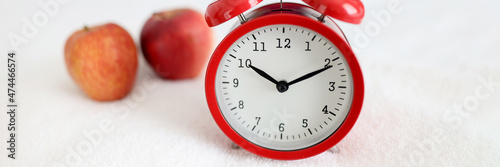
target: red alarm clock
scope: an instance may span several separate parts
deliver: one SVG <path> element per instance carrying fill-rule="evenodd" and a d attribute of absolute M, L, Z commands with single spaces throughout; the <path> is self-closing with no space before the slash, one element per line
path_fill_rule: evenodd
<path fill-rule="evenodd" d="M 346 22 L 359 24 L 364 15 L 364 8 L 360 0 L 303 0 L 310 6 L 294 3 L 279 3 L 267 5 L 243 15 L 243 13 L 263 0 L 219 0 L 209 5 L 206 12 L 206 20 L 209 26 L 216 26 L 238 16 L 240 22 L 221 42 L 215 50 L 207 68 L 205 86 L 207 103 L 215 121 L 220 128 L 235 144 L 257 155 L 273 159 L 288 160 L 307 158 L 323 152 L 335 146 L 353 128 L 362 107 L 364 92 L 362 72 L 351 48 L 343 33 L 330 17 Z"/>

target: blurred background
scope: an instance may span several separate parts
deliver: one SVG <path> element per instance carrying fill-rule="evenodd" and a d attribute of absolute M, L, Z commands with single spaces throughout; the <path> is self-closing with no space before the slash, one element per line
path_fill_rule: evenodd
<path fill-rule="evenodd" d="M 139 49 L 139 34 L 144 24 L 154 12 L 179 8 L 190 8 L 202 13 L 212 1 L 192 0 L 175 1 L 169 0 L 158 1 L 146 0 L 141 1 L 55 0 L 1 0 L 0 8 L 0 54 L 7 55 L 8 51 L 16 50 L 18 58 L 17 98 L 19 102 L 16 161 L 7 157 L 7 113 L 0 113 L 0 161 L 0 166 L 227 166 L 368 166 L 495 166 L 500 164 L 500 57 L 499 53 L 500 41 L 500 2 L 483 0 L 471 1 L 419 0 L 385 0 L 363 1 L 365 8 L 365 20 L 359 25 L 337 22 L 346 35 L 355 52 L 364 74 L 365 84 L 365 99 L 362 112 L 355 127 L 338 145 L 339 153 L 326 152 L 308 159 L 293 161 L 277 161 L 259 157 L 241 149 L 231 149 L 231 142 L 218 128 L 212 119 L 205 101 L 203 74 L 194 79 L 175 81 L 164 80 L 154 75 L 139 50 L 139 68 L 134 88 L 129 96 L 119 101 L 103 103 L 88 99 L 71 79 L 64 64 L 64 44 L 71 34 L 86 25 L 91 26 L 113 22 L 125 28 L 131 35 Z M 9 41 L 7 37 L 10 33 L 21 34 L 23 25 L 41 12 L 47 13 L 42 6 L 50 2 L 58 3 L 58 9 L 47 18 L 48 22 L 37 26 L 37 32 L 24 43 L 15 47 Z M 214 28 L 217 44 L 223 39 L 238 19 L 234 19 Z M 111 123 L 112 129 L 96 139 L 94 135 L 102 122 Z M 0 78 L 7 78 L 7 66 L 1 67 Z M 276 0 L 265 0 L 260 6 L 280 2 Z M 1 95 L 0 101 L 7 104 L 7 95 Z M 7 65 L 7 57 L 2 57 L 0 64 Z M 296 0 L 284 2 L 302 2 Z"/>

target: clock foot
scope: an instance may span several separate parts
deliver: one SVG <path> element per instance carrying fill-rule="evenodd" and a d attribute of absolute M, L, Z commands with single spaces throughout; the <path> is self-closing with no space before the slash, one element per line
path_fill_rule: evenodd
<path fill-rule="evenodd" d="M 329 150 L 331 153 L 338 154 L 340 150 L 335 146 L 330 149 Z M 234 144 L 234 143 L 233 142 L 233 144 Z"/>
<path fill-rule="evenodd" d="M 240 146 L 236 145 L 238 144 L 232 143 L 231 144 L 231 148 L 234 149 L 240 149 Z"/>

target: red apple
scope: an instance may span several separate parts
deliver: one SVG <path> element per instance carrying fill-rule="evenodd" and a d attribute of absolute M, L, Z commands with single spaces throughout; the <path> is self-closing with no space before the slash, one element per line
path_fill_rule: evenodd
<path fill-rule="evenodd" d="M 199 75 L 206 63 L 213 47 L 213 33 L 206 23 L 203 15 L 196 11 L 189 9 L 178 9 L 176 10 L 166 11 L 159 13 L 155 13 L 145 24 L 142 30 L 140 40 L 142 50 L 145 57 L 148 62 L 158 75 L 167 79 L 180 79 L 193 78 Z"/>
<path fill-rule="evenodd" d="M 137 49 L 130 34 L 124 28 L 112 23 L 88 28 L 87 27 L 72 34 L 65 43 L 65 62 L 70 75 L 80 88 L 91 98 L 98 101 L 110 101 L 120 99 L 127 95 L 131 90 L 133 86 L 136 74 L 138 63 Z"/>

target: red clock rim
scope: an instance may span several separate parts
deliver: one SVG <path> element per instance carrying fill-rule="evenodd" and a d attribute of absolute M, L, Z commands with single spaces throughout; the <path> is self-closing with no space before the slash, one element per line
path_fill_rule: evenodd
<path fill-rule="evenodd" d="M 213 118 L 221 130 L 235 143 L 246 150 L 258 155 L 272 159 L 285 160 L 292 160 L 310 157 L 321 153 L 331 148 L 344 138 L 354 125 L 360 113 L 362 107 L 364 92 L 364 86 L 362 74 L 360 67 L 349 45 L 341 38 L 344 38 L 325 25 L 319 22 L 303 16 L 292 14 L 272 14 L 253 19 L 236 28 L 226 36 L 215 50 L 209 62 L 207 69 L 205 81 L 205 90 L 207 102 Z M 217 69 L 222 58 L 231 45 L 244 35 L 253 30 L 262 27 L 276 24 L 287 24 L 299 26 L 307 28 L 319 33 L 331 41 L 337 46 L 339 50 L 344 56 L 350 68 L 354 86 L 352 103 L 349 113 L 341 126 L 331 135 L 323 141 L 305 149 L 290 151 L 281 151 L 264 148 L 248 141 L 232 129 L 223 116 L 219 108 L 215 91 L 215 80 Z"/>

